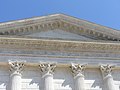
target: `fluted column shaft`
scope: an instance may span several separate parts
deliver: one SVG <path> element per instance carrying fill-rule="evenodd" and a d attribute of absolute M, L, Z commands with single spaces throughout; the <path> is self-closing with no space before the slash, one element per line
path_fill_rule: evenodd
<path fill-rule="evenodd" d="M 56 65 L 55 64 L 45 63 L 43 64 L 41 64 L 39 65 L 42 72 L 42 76 L 44 80 L 44 90 L 54 90 L 53 77 L 54 72 Z"/>
<path fill-rule="evenodd" d="M 21 75 L 13 74 L 15 75 L 10 76 L 10 90 L 21 90 Z"/>
<path fill-rule="evenodd" d="M 85 90 L 84 76 L 84 74 L 83 73 L 86 66 L 87 65 L 74 64 L 71 65 L 72 72 L 74 76 L 75 90 Z"/>
<path fill-rule="evenodd" d="M 48 75 L 50 74 L 44 76 L 44 90 L 54 90 L 53 79 L 53 75 Z"/>
<path fill-rule="evenodd" d="M 9 62 L 10 69 L 11 75 L 10 76 L 10 80 L 9 89 L 12 90 L 21 90 L 21 78 L 22 74 L 21 76 L 24 65 L 24 62 L 20 62 L 14 61 L 16 62 Z"/>
<path fill-rule="evenodd" d="M 115 90 L 115 87 L 113 78 L 111 74 L 112 71 L 115 66 L 111 65 L 101 65 L 100 68 L 103 76 L 104 86 L 105 90 Z"/>
<path fill-rule="evenodd" d="M 84 80 L 84 76 L 78 76 L 74 78 L 75 80 L 75 90 L 85 90 Z"/>

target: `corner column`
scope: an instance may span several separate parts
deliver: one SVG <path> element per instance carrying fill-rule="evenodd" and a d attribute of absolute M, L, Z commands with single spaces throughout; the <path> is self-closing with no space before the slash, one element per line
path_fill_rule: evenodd
<path fill-rule="evenodd" d="M 10 61 L 9 64 L 11 74 L 10 75 L 10 80 L 9 89 L 12 90 L 21 90 L 21 78 L 24 65 L 24 62 Z"/>
<path fill-rule="evenodd" d="M 84 76 L 84 74 L 83 73 L 86 67 L 86 64 L 82 65 L 78 64 L 72 64 L 70 68 L 71 68 L 74 78 L 75 86 L 75 90 L 85 90 Z"/>
<path fill-rule="evenodd" d="M 56 65 L 57 64 L 43 63 L 45 64 L 40 64 L 39 66 L 42 73 L 42 76 L 44 80 L 44 90 L 54 90 L 53 77 L 54 72 Z"/>
<path fill-rule="evenodd" d="M 104 84 L 104 86 L 105 90 L 115 90 L 115 87 L 113 78 L 111 74 L 111 73 L 115 66 L 113 65 L 102 65 L 101 64 L 100 69 L 102 73 Z"/>

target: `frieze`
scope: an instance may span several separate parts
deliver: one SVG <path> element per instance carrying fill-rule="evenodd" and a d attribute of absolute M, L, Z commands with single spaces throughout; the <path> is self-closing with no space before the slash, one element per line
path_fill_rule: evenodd
<path fill-rule="evenodd" d="M 70 41 L 56 40 L 52 40 L 36 39 L 31 39 L 15 38 L 0 38 L 0 44 L 1 48 L 5 48 L 20 49 L 25 49 L 40 50 L 56 51 L 69 52 L 76 52 L 87 51 L 91 51 L 91 52 L 93 51 L 98 52 L 96 51 L 101 52 L 119 52 L 120 50 L 120 44 L 118 43 L 106 43 L 102 42 L 104 43 L 100 42 L 90 42 L 74 41 Z"/>

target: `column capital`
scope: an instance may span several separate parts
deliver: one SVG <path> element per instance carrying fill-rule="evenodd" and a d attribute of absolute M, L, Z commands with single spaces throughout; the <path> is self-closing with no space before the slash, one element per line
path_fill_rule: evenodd
<path fill-rule="evenodd" d="M 79 76 L 84 77 L 83 73 L 85 69 L 87 64 L 74 64 L 72 63 L 70 67 L 74 76 L 75 79 L 78 75 Z"/>
<path fill-rule="evenodd" d="M 10 69 L 11 75 L 12 75 L 16 74 L 21 75 L 24 67 L 24 63 L 26 62 L 22 61 L 9 61 L 9 64 L 8 62 Z"/>
<path fill-rule="evenodd" d="M 106 77 L 111 77 L 111 74 L 113 70 L 115 67 L 115 65 L 112 65 L 108 64 L 106 65 L 100 65 L 100 69 L 102 73 L 104 79 Z"/>
<path fill-rule="evenodd" d="M 56 67 L 56 64 L 54 63 L 43 63 L 39 64 L 39 67 L 43 75 L 43 77 L 47 75 L 53 75 Z"/>

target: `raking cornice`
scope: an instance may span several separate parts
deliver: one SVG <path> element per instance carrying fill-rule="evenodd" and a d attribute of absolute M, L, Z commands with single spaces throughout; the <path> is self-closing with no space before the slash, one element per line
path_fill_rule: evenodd
<path fill-rule="evenodd" d="M 50 15 L 46 16 L 38 17 L 28 19 L 13 21 L 4 23 L 0 23 L 0 34 L 3 35 L 24 35 L 26 33 L 38 32 L 51 29 L 60 29 L 73 33 L 80 35 L 88 36 L 90 37 L 97 38 L 97 40 L 104 40 L 119 41 L 120 39 L 120 32 L 116 30 L 102 26 L 92 23 L 89 22 L 84 20 L 79 19 L 69 16 L 62 14 L 53 14 L 55 15 Z"/>

